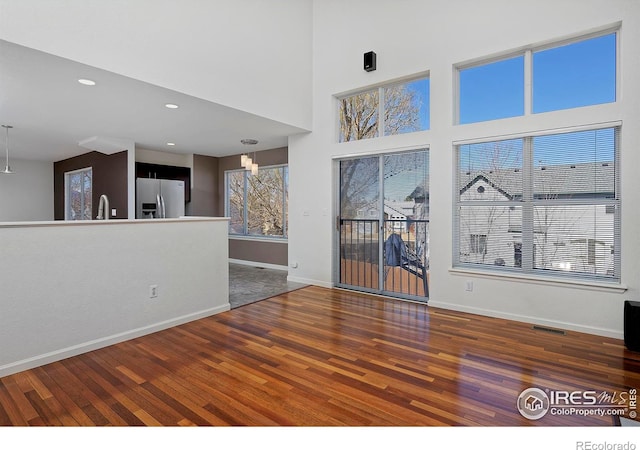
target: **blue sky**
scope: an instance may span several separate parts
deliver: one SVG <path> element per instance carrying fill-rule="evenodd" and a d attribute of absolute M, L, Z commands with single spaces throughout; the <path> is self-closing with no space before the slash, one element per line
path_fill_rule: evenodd
<path fill-rule="evenodd" d="M 415 91 L 417 97 L 423 106 L 420 110 L 419 121 L 421 130 L 426 130 L 430 129 L 430 85 L 429 78 L 425 78 L 414 81 L 407 84 L 408 89 Z"/>
<path fill-rule="evenodd" d="M 612 102 L 616 100 L 616 33 L 606 35 L 532 53 L 532 114 Z M 525 59 L 524 54 L 492 63 L 465 69 L 460 72 L 460 123 L 464 124 L 524 115 L 525 77 Z M 533 139 L 534 166 L 614 160 L 614 130 L 610 128 L 605 130 L 590 131 L 538 137 Z M 499 143 L 475 144 L 462 148 L 460 155 L 460 169 L 464 171 L 483 169 L 497 162 L 486 159 L 508 147 L 508 151 L 500 157 L 500 167 L 522 167 L 522 140 L 512 140 Z M 402 173 L 385 180 L 385 197 L 396 200 L 403 200 L 425 176 L 422 170 L 406 170 Z M 407 88 L 413 91 L 423 106 L 420 110 L 420 129 L 430 129 L 429 104 L 430 88 L 429 77 L 407 83 Z M 491 145 L 495 148 L 487 153 L 486 145 Z M 426 164 L 428 174 L 428 158 Z"/>
<path fill-rule="evenodd" d="M 462 124 L 524 115 L 524 56 L 517 57 L 467 69 L 460 71 L 460 123 Z"/>
<path fill-rule="evenodd" d="M 532 72 L 533 88 L 533 113 L 538 113 L 615 101 L 616 91 L 616 34 L 610 34 L 562 46 L 533 52 Z M 492 63 L 465 69 L 460 72 L 460 124 L 524 115 L 524 57 L 522 55 Z"/>
<path fill-rule="evenodd" d="M 616 34 L 612 33 L 566 45 L 532 52 L 532 114 L 612 102 L 616 101 Z M 524 56 L 516 56 L 508 59 L 466 69 L 460 71 L 460 120 L 462 124 L 524 115 Z M 614 160 L 614 130 L 610 128 L 605 130 L 589 131 L 537 137 L 533 139 L 534 166 Z M 477 144 L 461 150 L 460 168 L 466 171 L 471 164 L 476 170 L 487 164 L 487 151 L 482 149 L 488 144 Z M 522 144 L 502 142 L 501 146 L 510 146 L 512 151 Z"/>
<path fill-rule="evenodd" d="M 415 100 L 420 105 L 419 110 L 419 130 L 426 130 L 430 129 L 430 81 L 428 77 L 405 83 L 406 89 L 413 92 Z M 406 130 L 407 133 L 415 130 Z"/>
<path fill-rule="evenodd" d="M 616 37 L 615 33 L 564 46 L 533 53 L 533 78 L 534 82 L 533 99 L 533 112 L 537 113 L 616 101 L 616 75 L 615 71 L 616 63 Z"/>

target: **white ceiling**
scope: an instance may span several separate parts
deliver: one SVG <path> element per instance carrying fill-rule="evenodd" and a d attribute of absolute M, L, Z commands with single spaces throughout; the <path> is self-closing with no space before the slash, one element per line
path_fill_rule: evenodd
<path fill-rule="evenodd" d="M 239 142 L 244 138 L 258 139 L 259 143 L 250 149 L 254 151 L 287 146 L 287 136 L 306 131 L 299 128 L 93 67 L 5 41 L 0 40 L 0 123 L 14 126 L 9 132 L 9 149 L 11 158 L 56 161 L 90 151 L 77 144 L 96 136 L 110 140 L 135 142 L 137 148 L 180 153 L 222 156 L 242 153 L 248 149 Z M 79 78 L 95 80 L 96 86 L 84 86 L 77 82 Z M 178 110 L 164 107 L 167 102 L 179 105 Z M 4 150 L 4 136 L 0 136 L 0 149 Z M 166 142 L 174 142 L 176 146 L 168 147 Z"/>

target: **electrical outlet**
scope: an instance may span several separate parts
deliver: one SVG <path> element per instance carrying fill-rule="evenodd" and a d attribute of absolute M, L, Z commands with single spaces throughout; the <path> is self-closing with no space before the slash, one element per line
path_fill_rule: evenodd
<path fill-rule="evenodd" d="M 158 296 L 158 285 L 150 285 L 149 288 L 149 298 L 157 298 Z"/>
<path fill-rule="evenodd" d="M 112 208 L 111 211 L 111 216 L 114 217 L 117 215 L 117 211 L 116 208 Z"/>
<path fill-rule="evenodd" d="M 465 286 L 465 290 L 469 292 L 472 292 L 473 290 L 473 281 L 467 280 Z"/>

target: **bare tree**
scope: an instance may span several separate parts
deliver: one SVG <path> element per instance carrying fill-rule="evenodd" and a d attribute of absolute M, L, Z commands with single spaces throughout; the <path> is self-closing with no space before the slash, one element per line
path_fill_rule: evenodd
<path fill-rule="evenodd" d="M 561 207 L 544 204 L 533 208 L 534 220 L 535 268 L 552 269 L 561 248 L 565 248 L 570 237 L 578 232 L 580 222 L 588 219 L 583 212 L 579 213 L 576 208 L 567 210 L 565 206 Z M 541 159 L 539 162 L 540 170 L 536 170 L 534 176 L 534 196 L 536 200 L 547 201 L 554 201 L 560 199 L 560 185 L 566 193 L 571 190 L 570 186 L 574 183 L 573 172 L 565 165 L 556 166 L 562 170 L 562 184 L 551 178 L 560 176 L 557 170 L 550 171 L 554 166 L 546 167 Z"/>
<path fill-rule="evenodd" d="M 384 127 L 386 135 L 394 135 L 402 132 L 415 131 L 419 131 L 419 121 L 420 103 L 415 91 L 407 89 L 405 85 L 396 85 L 384 89 Z"/>
<path fill-rule="evenodd" d="M 340 100 L 340 138 L 342 142 L 371 138 L 378 136 L 381 123 L 380 118 L 380 90 L 376 89 L 344 98 Z M 384 103 L 383 114 L 385 134 L 389 135 L 407 131 L 415 131 L 419 129 L 419 119 L 420 103 L 417 93 L 403 85 L 397 85 L 382 89 L 384 97 Z"/>
<path fill-rule="evenodd" d="M 353 219 L 357 218 L 358 211 L 370 209 L 377 209 L 379 200 L 378 194 L 379 166 L 379 161 L 377 157 L 371 158 L 358 158 L 341 162 L 340 171 L 341 171 L 340 182 L 340 213 L 342 218 Z"/>
<path fill-rule="evenodd" d="M 459 164 L 461 188 L 460 193 L 461 197 L 466 192 L 465 200 L 480 201 L 487 201 L 487 206 L 471 206 L 465 208 L 465 213 L 460 219 L 461 242 L 469 242 L 469 252 L 468 256 L 461 245 L 460 251 L 461 255 L 471 257 L 471 253 L 479 254 L 480 261 L 474 262 L 486 263 L 486 258 L 491 257 L 497 264 L 499 260 L 505 261 L 506 254 L 494 249 L 490 251 L 486 248 L 499 237 L 494 233 L 506 232 L 509 222 L 509 207 L 500 203 L 522 196 L 522 150 L 511 141 L 503 141 L 472 145 L 461 150 Z M 487 190 L 480 184 L 475 191 L 471 189 L 481 180 L 489 186 Z M 474 249 L 471 235 L 477 235 Z M 482 238 L 485 244 L 480 245 Z"/>
<path fill-rule="evenodd" d="M 248 229 L 250 234 L 258 234 L 276 236 L 283 236 L 285 225 L 284 220 L 287 198 L 287 193 L 284 189 L 285 185 L 284 180 L 284 168 L 276 168 L 272 169 L 263 169 L 256 175 L 249 176 L 248 181 L 247 203 L 248 213 Z"/>
<path fill-rule="evenodd" d="M 245 171 L 230 172 L 227 179 L 229 194 L 229 200 L 230 231 L 233 233 L 244 233 L 244 224 L 245 206 L 244 195 L 245 185 L 244 181 Z"/>
<path fill-rule="evenodd" d="M 244 233 L 245 214 L 247 223 L 247 233 L 257 235 L 283 236 L 285 231 L 286 210 L 288 195 L 285 184 L 286 168 L 276 168 L 260 169 L 257 175 L 252 175 L 244 171 L 233 172 L 228 178 L 229 194 L 229 202 L 232 232 Z M 246 178 L 246 193 L 245 190 L 245 176 Z"/>
<path fill-rule="evenodd" d="M 340 100 L 340 113 L 341 141 L 343 142 L 368 138 L 375 137 L 378 131 L 379 97 L 377 90 L 356 95 Z"/>
<path fill-rule="evenodd" d="M 383 91 L 384 101 L 383 115 L 385 134 L 395 134 L 406 131 L 415 131 L 419 129 L 419 122 L 420 102 L 419 97 L 415 91 L 403 84 L 368 91 L 345 98 L 340 100 L 340 138 L 341 142 L 365 139 L 378 136 L 381 124 L 380 117 L 380 91 Z M 357 218 L 357 211 L 369 208 L 373 209 L 378 207 L 378 181 L 379 167 L 377 158 L 359 158 L 348 161 L 344 161 L 341 165 L 341 184 L 340 188 L 341 214 L 342 218 Z"/>

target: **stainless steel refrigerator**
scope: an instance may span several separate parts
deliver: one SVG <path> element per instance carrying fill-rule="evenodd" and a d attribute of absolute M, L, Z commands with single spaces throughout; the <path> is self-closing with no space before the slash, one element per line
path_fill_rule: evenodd
<path fill-rule="evenodd" d="M 185 196 L 184 181 L 178 180 L 170 180 L 146 178 L 137 178 L 136 183 L 136 218 L 141 219 L 170 218 L 176 218 L 185 215 Z"/>

